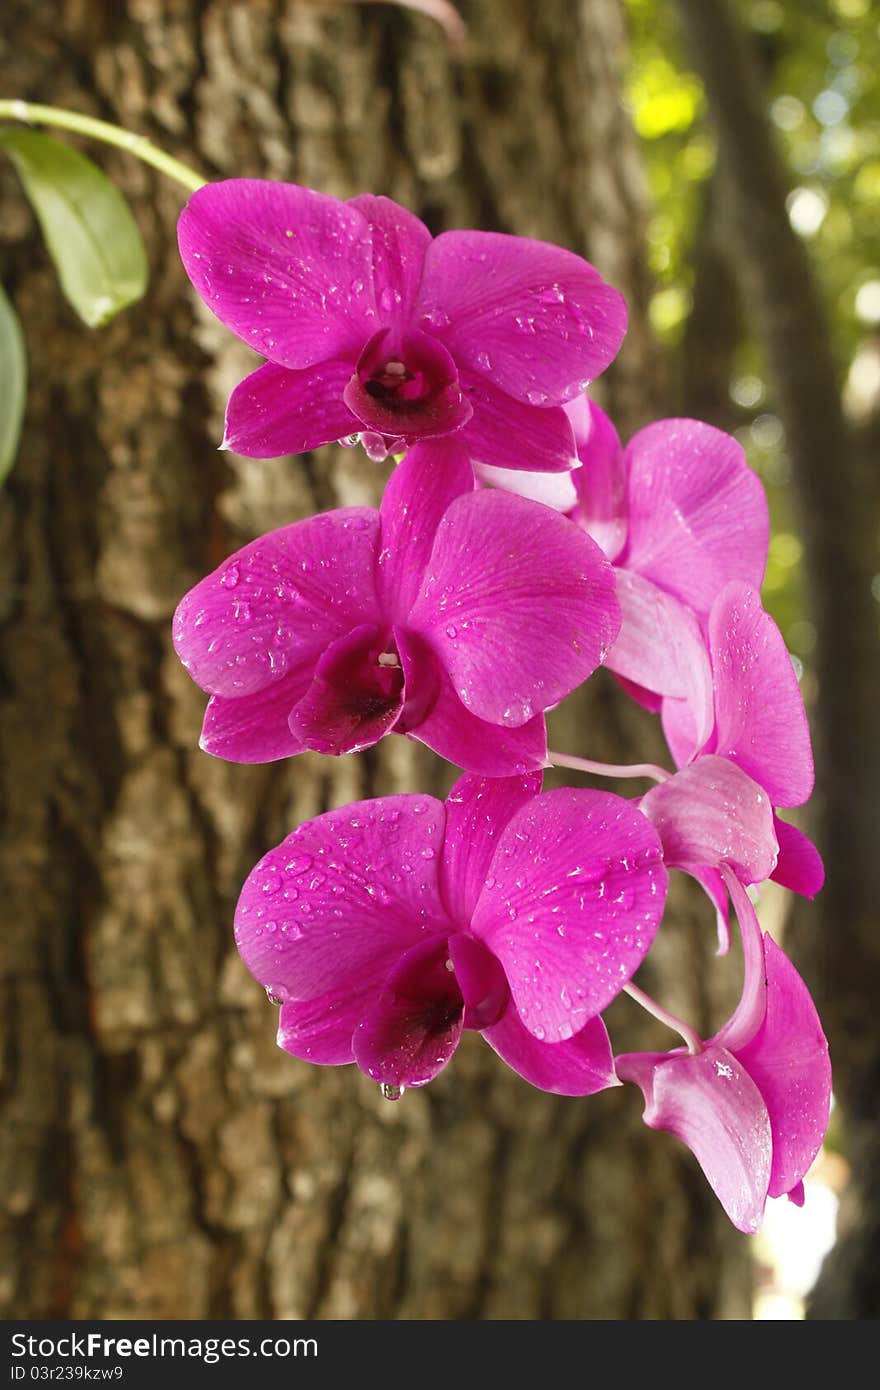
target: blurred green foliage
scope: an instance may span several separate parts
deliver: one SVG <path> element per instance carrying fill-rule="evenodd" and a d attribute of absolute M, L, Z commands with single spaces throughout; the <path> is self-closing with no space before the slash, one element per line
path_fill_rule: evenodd
<path fill-rule="evenodd" d="M 875 0 L 734 0 L 742 23 L 751 33 L 766 76 L 769 114 L 790 173 L 789 217 L 796 232 L 808 241 L 825 294 L 847 407 L 856 417 L 880 395 L 880 9 Z M 625 91 L 647 166 L 651 198 L 649 255 L 656 286 L 651 305 L 651 321 L 662 342 L 674 353 L 685 333 L 692 304 L 694 242 L 715 154 L 702 85 L 688 67 L 675 4 L 662 0 L 628 0 L 632 57 Z M 800 559 L 802 550 L 792 513 L 784 432 L 773 410 L 772 388 L 760 349 L 746 327 L 736 350 L 730 381 L 731 418 L 739 424 L 736 432 L 768 488 L 774 532 L 763 595 L 796 657 L 807 663 L 816 637 L 805 611 Z"/>

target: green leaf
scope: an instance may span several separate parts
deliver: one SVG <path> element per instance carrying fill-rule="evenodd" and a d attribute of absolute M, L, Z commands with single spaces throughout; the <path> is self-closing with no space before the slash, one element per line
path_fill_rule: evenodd
<path fill-rule="evenodd" d="M 80 317 L 91 327 L 104 325 L 123 308 L 141 298 L 146 289 L 148 276 L 146 253 L 137 225 L 124 198 L 97 166 L 73 148 L 35 131 L 0 128 L 0 142 L 13 160 L 42 227 L 47 247 L 58 271 L 64 293 Z"/>
<path fill-rule="evenodd" d="M 21 328 L 13 306 L 0 285 L 0 483 L 6 477 L 15 460 L 25 402 L 27 375 L 27 361 Z"/>

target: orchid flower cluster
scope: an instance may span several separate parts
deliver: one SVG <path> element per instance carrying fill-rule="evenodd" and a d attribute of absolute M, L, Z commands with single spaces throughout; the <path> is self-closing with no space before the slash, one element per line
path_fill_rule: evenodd
<path fill-rule="evenodd" d="M 291 454 L 338 440 L 395 463 L 379 508 L 345 507 L 284 526 L 247 544 L 183 597 L 174 619 L 174 646 L 191 677 L 210 695 L 200 745 L 211 754 L 239 763 L 362 750 L 393 734 L 420 741 L 464 771 L 444 803 L 427 795 L 390 795 L 333 810 L 295 828 L 246 878 L 234 920 L 241 959 L 280 1010 L 278 1044 L 295 1057 L 326 1066 L 354 1063 L 392 1099 L 429 1082 L 449 1063 L 464 1030 L 477 1030 L 508 1065 L 536 1087 L 574 1097 L 630 1081 L 644 1092 L 646 1124 L 675 1134 L 690 1147 L 735 1226 L 756 1231 L 768 1196 L 803 1201 L 802 1182 L 826 1131 L 831 1090 L 827 1044 L 807 989 L 779 946 L 760 928 L 748 889 L 769 879 L 812 897 L 824 876 L 816 848 L 775 810 L 800 806 L 812 792 L 813 770 L 808 728 L 792 660 L 759 595 L 769 544 L 766 497 L 735 439 L 697 420 L 660 420 L 622 446 L 612 422 L 584 392 L 615 356 L 626 330 L 624 299 L 581 257 L 540 241 L 476 231 L 449 231 L 434 238 L 414 215 L 384 197 L 364 196 L 345 202 L 290 184 L 235 179 L 199 189 L 180 216 L 179 246 L 191 282 L 217 318 L 267 360 L 231 393 L 224 443 L 251 458 Z M 670 869 L 696 877 L 715 905 L 722 954 L 730 942 L 731 904 L 742 941 L 743 994 L 733 1016 L 707 1040 L 632 984 L 661 924 Z M 675 772 L 643 764 L 626 769 L 548 753 L 545 715 L 604 663 L 636 701 L 660 716 Z M 623 990 L 680 1034 L 672 1051 L 614 1055 L 602 1013 Z M 542 770 L 552 764 L 654 781 L 640 799 L 573 787 L 542 791 Z"/>

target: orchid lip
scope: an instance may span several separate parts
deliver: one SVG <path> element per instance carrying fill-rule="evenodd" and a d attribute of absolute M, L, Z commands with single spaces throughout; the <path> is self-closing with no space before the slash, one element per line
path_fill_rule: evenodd
<path fill-rule="evenodd" d="M 472 407 L 462 394 L 456 364 L 446 349 L 428 334 L 413 330 L 394 336 L 389 328 L 382 328 L 372 336 L 362 351 L 354 373 L 343 393 L 344 403 L 366 427 L 363 433 L 412 441 L 458 430 L 472 416 Z"/>

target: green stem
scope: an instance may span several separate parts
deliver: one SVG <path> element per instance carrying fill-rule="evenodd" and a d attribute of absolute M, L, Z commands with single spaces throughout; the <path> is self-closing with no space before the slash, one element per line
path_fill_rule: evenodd
<path fill-rule="evenodd" d="M 14 99 L 0 101 L 0 118 L 67 129 L 128 151 L 168 176 L 193 193 L 208 181 L 197 173 L 165 153 L 145 138 L 107 122 L 75 112 Z"/>

